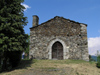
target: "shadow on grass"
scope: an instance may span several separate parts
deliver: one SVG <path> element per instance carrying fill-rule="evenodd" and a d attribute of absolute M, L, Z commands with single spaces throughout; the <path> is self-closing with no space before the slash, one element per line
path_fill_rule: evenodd
<path fill-rule="evenodd" d="M 31 66 L 32 63 L 35 63 L 34 60 L 24 59 L 25 60 L 21 60 L 21 61 L 17 67 L 12 70 L 19 69 L 26 69 L 26 68 Z"/>
<path fill-rule="evenodd" d="M 13 71 L 19 69 L 27 69 L 27 67 L 31 67 L 31 64 L 33 64 L 37 61 L 33 59 L 33 60 L 28 59 L 24 59 L 23 61 L 22 59 L 18 66 L 17 66 L 13 68 L 8 69 L 10 70 L 1 71 L 0 73 L 4 73 Z"/>

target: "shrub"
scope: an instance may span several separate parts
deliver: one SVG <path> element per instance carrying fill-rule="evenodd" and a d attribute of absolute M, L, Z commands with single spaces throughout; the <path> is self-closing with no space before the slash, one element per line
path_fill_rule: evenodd
<path fill-rule="evenodd" d="M 100 54 L 97 58 L 97 62 L 96 66 L 99 68 L 100 68 Z"/>
<path fill-rule="evenodd" d="M 100 62 L 97 62 L 96 66 L 99 68 L 100 68 Z"/>

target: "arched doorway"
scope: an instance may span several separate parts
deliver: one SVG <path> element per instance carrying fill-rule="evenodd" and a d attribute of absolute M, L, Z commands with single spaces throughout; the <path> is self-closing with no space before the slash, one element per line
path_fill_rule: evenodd
<path fill-rule="evenodd" d="M 57 41 L 57 42 L 54 43 L 52 47 L 52 59 L 63 59 L 63 47 L 61 43 Z"/>

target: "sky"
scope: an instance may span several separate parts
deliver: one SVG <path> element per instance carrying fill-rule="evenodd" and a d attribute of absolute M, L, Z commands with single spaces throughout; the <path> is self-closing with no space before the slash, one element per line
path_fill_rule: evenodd
<path fill-rule="evenodd" d="M 54 16 L 59 16 L 63 17 L 67 19 L 73 20 L 80 23 L 84 23 L 88 25 L 87 28 L 88 44 L 88 48 L 90 56 L 91 55 L 95 55 L 97 54 L 97 50 L 99 50 L 100 52 L 100 0 L 23 0 L 25 1 L 21 4 L 27 9 L 24 10 L 24 14 L 27 18 L 28 21 L 27 26 L 24 27 L 25 32 L 26 34 L 30 34 L 30 29 L 28 29 L 32 27 L 32 25 L 33 15 L 37 15 L 39 18 L 39 24 L 40 24 L 49 20 L 50 19 L 56 17 Z"/>

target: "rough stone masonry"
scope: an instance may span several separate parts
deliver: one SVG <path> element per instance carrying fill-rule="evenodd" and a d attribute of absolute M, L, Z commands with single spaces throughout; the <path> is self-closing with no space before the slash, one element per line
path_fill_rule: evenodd
<path fill-rule="evenodd" d="M 34 57 L 32 58 L 39 59 L 71 59 L 84 60 L 88 61 L 89 59 L 88 49 L 87 34 L 87 25 L 82 23 L 77 22 L 67 19 L 66 19 L 62 17 L 56 16 L 53 18 L 39 25 L 38 23 L 39 19 L 38 16 L 34 15 L 33 18 L 33 25 L 30 29 L 30 47 L 29 58 Z"/>

